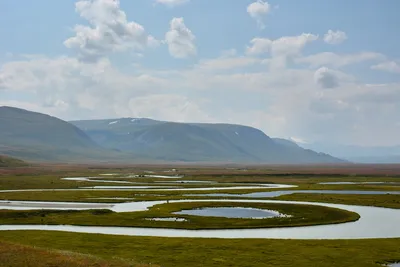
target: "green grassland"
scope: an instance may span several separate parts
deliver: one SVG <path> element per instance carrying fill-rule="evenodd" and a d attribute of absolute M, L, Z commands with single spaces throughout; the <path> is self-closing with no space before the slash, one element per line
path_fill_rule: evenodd
<path fill-rule="evenodd" d="M 168 182 L 175 180 L 179 183 L 179 180 L 195 180 L 212 181 L 221 183 L 225 186 L 233 186 L 232 183 L 240 183 L 249 185 L 253 183 L 276 183 L 291 184 L 299 186 L 297 189 L 307 190 L 311 189 L 316 190 L 320 189 L 333 190 L 338 190 L 342 189 L 349 190 L 400 190 L 400 177 L 380 176 L 369 177 L 363 176 L 356 177 L 352 176 L 336 176 L 312 175 L 312 174 L 301 176 L 280 176 L 277 174 L 256 174 L 258 175 L 242 174 L 229 175 L 223 174 L 197 174 L 187 170 L 183 170 L 180 174 L 186 175 L 181 179 L 162 179 L 149 177 L 143 178 L 136 178 L 126 179 L 126 176 L 133 173 L 138 174 L 146 174 L 142 170 L 104 169 L 106 170 L 90 169 L 64 171 L 60 170 L 47 170 L 36 168 L 31 170 L 27 173 L 0 175 L 0 190 L 23 189 L 40 189 L 75 188 L 87 186 L 106 185 L 120 185 L 122 184 L 68 181 L 60 179 L 67 177 L 101 177 L 102 180 L 120 180 L 155 185 L 154 182 L 167 181 L 166 185 L 172 185 Z M 397 182 L 397 185 L 381 184 L 383 185 L 369 184 L 337 185 L 321 185 L 320 182 L 328 182 L 326 181 L 334 182 L 338 181 L 351 182 Z M 117 173 L 120 175 L 112 176 L 98 176 L 102 173 Z M 194 185 L 188 184 L 180 184 L 180 186 L 191 188 Z M 203 183 L 201 187 L 211 187 L 215 185 Z M 156 172 L 156 174 L 166 175 L 166 173 Z M 264 191 L 269 191 L 267 187 Z M 157 185 L 163 185 L 159 182 Z"/>
<path fill-rule="evenodd" d="M 186 194 L 190 194 L 192 199 L 204 199 L 208 197 L 196 196 L 196 194 L 221 193 L 241 194 L 266 191 L 289 190 L 361 190 L 384 191 L 400 191 L 400 186 L 397 184 L 361 184 L 339 185 L 322 185 L 317 183 L 325 181 L 358 181 L 363 182 L 367 181 L 384 182 L 399 182 L 400 178 L 396 177 L 368 177 L 338 176 L 336 179 L 331 176 L 326 177 L 318 175 L 299 176 L 259 175 L 237 175 L 233 176 L 225 175 L 203 175 L 205 174 L 197 175 L 190 172 L 188 176 L 181 179 L 176 179 L 176 186 L 184 188 L 191 188 L 199 186 L 206 188 L 216 186 L 216 184 L 203 184 L 199 185 L 179 183 L 179 180 L 201 180 L 216 181 L 220 182 L 218 186 L 233 187 L 232 182 L 239 182 L 245 185 L 250 185 L 253 183 L 284 183 L 297 185 L 298 187 L 286 189 L 274 188 L 250 189 L 233 189 L 192 191 L 188 190 L 174 191 L 140 190 L 136 189 L 112 191 L 81 190 L 71 191 L 55 191 L 5 192 L 0 192 L 0 200 L 58 201 L 103 202 L 110 202 L 115 203 L 127 201 L 118 199 L 103 199 L 120 197 L 125 198 L 134 198 L 133 201 L 152 200 L 163 200 L 184 199 Z M 11 175 L 0 175 L 0 190 L 41 189 L 77 189 L 81 187 L 112 185 L 122 186 L 125 184 L 111 183 L 89 182 L 82 182 L 63 180 L 60 178 L 67 177 L 99 177 L 99 173 L 116 172 L 116 170 L 96 170 L 62 171 L 56 171 L 48 172 L 37 170 L 33 174 Z M 120 180 L 125 181 L 136 182 L 139 184 L 126 184 L 133 185 L 172 186 L 173 179 L 141 178 L 122 179 L 120 176 L 125 176 L 132 173 L 133 170 L 124 170 L 116 169 L 120 175 L 111 177 L 105 176 L 101 177 L 102 180 Z M 155 183 L 157 180 L 166 183 Z M 141 170 L 135 173 L 143 173 L 143 170 Z M 348 196 L 349 200 L 353 196 Z M 390 208 L 394 205 L 390 203 Z"/>
<path fill-rule="evenodd" d="M 38 231 L 10 231 L 1 233 L 1 240 L 52 249 L 65 250 L 93 255 L 106 259 L 111 259 L 116 257 L 137 262 L 157 264 L 164 267 L 190 267 L 219 266 L 242 267 L 267 267 L 284 266 L 308 267 L 312 266 L 325 267 L 379 267 L 381 264 L 400 260 L 400 239 L 347 240 L 280 240 L 246 239 L 205 239 L 181 238 L 136 237 L 73 233 Z"/>
<path fill-rule="evenodd" d="M 66 211 L 58 210 L 11 211 L 5 210 L 0 210 L 0 224 L 35 224 L 58 225 L 62 224 L 92 226 L 121 226 L 144 227 L 174 228 L 187 229 L 213 229 L 246 228 L 262 228 L 315 225 L 339 223 L 354 221 L 359 219 L 359 214 L 339 209 L 310 205 L 302 205 L 266 203 L 210 202 L 184 202 L 182 203 L 169 203 L 156 205 L 152 207 L 147 211 L 135 212 L 124 212 L 118 213 L 107 210 Z M 280 212 L 282 214 L 291 215 L 291 217 L 280 217 L 264 219 L 225 218 L 221 217 L 208 217 L 184 215 L 176 215 L 172 213 L 186 209 L 197 209 L 203 207 L 246 207 L 273 210 Z M 146 220 L 153 218 L 167 218 L 170 217 L 177 217 L 187 219 L 185 222 Z"/>
<path fill-rule="evenodd" d="M 0 236 L 0 266 L 48 267 L 61 266 L 135 266 L 192 267 L 209 266 L 252 267 L 287 266 L 306 267 L 312 266 L 331 267 L 378 267 L 385 263 L 400 261 L 400 239 L 348 240 L 282 240 L 260 239 L 205 239 L 181 238 L 137 237 L 38 231 L 1 231 Z M 233 219 L 177 215 L 171 215 L 172 212 L 184 209 L 217 206 L 235 206 L 245 207 L 245 203 L 225 203 L 208 201 L 197 203 L 171 203 L 154 206 L 150 210 L 141 212 L 115 213 L 108 210 L 73 211 L 0 211 L 0 224 L 59 224 L 158 227 L 197 229 L 273 227 L 328 223 L 335 223 L 357 220 L 358 214 L 336 209 L 309 205 L 270 204 L 250 203 L 251 207 L 276 210 L 294 217 L 288 218 L 257 220 Z M 179 170 L 179 174 L 185 174 L 184 178 L 175 180 L 204 180 L 220 182 L 219 186 L 231 186 L 234 182 L 249 186 L 253 183 L 277 183 L 297 185 L 299 187 L 286 189 L 264 189 L 184 191 L 128 190 L 103 191 L 91 190 L 57 191 L 0 192 L 0 200 L 78 201 L 83 202 L 124 202 L 132 200 L 102 199 L 97 198 L 131 197 L 133 201 L 186 199 L 185 194 L 191 194 L 190 199 L 208 199 L 195 194 L 220 193 L 241 194 L 266 191 L 287 190 L 353 190 L 400 191 L 400 184 L 373 184 L 321 185 L 320 182 L 352 181 L 357 182 L 400 182 L 400 176 L 339 175 L 273 173 L 264 169 L 242 172 L 235 170 L 233 174 L 220 173 L 216 170 L 200 170 L 195 168 Z M 116 176 L 100 176 L 104 180 L 117 180 L 129 174 L 142 174 L 151 167 L 105 169 L 91 168 L 65 171 L 54 168 L 50 171 L 37 168 L 27 173 L 12 173 L 0 174 L 0 190 L 27 189 L 72 189 L 100 185 L 115 185 L 122 186 L 124 184 L 67 181 L 60 178 L 67 177 L 97 177 L 102 173 L 120 173 Z M 400 208 L 400 195 L 365 195 L 303 194 L 298 193 L 271 199 L 282 200 L 303 201 Z M 157 181 L 173 181 L 154 178 L 134 178 L 122 180 L 160 186 L 174 184 L 168 183 L 153 183 Z M 189 222 L 166 222 L 144 220 L 153 217 L 176 217 L 187 218 Z M 177 184 L 181 187 L 212 187 L 216 184 Z M 164 174 L 165 167 L 156 170 L 155 174 Z"/>

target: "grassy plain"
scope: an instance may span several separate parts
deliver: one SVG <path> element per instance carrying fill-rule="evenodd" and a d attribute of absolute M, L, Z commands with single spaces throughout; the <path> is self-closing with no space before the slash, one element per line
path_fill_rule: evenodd
<path fill-rule="evenodd" d="M 89 234 L 37 231 L 11 231 L 2 233 L 0 239 L 10 242 L 18 242 L 26 245 L 91 254 L 105 259 L 120 258 L 137 262 L 157 264 L 164 267 L 198 267 L 219 266 L 242 267 L 267 267 L 286 266 L 307 267 L 311 266 L 326 267 L 379 267 L 383 263 L 394 262 L 400 259 L 400 239 L 347 240 L 274 240 L 252 239 L 204 239 L 180 238 L 135 237 Z"/>
<path fill-rule="evenodd" d="M 167 266 L 186 267 L 214 266 L 247 267 L 291 266 L 302 267 L 316 266 L 325 267 L 378 267 L 382 264 L 400 260 L 400 239 L 348 240 L 290 240 L 244 239 L 209 239 L 136 237 L 38 231 L 1 231 L 0 236 L 0 266 L 26 267 L 35 266 L 43 267 L 64 266 Z M 80 187 L 100 185 L 120 185 L 122 184 L 66 181 L 59 178 L 94 176 L 105 173 L 132 174 L 144 174 L 151 170 L 156 174 L 168 175 L 181 174 L 186 176 L 180 180 L 206 180 L 227 183 L 237 182 L 249 185 L 253 183 L 274 183 L 293 184 L 299 186 L 287 190 L 355 190 L 400 191 L 400 165 L 300 166 L 200 166 L 172 165 L 154 166 L 150 165 L 136 166 L 113 166 L 61 165 L 38 165 L 26 167 L 0 169 L 0 190 L 25 189 L 76 189 Z M 1 211 L 2 217 L 0 223 L 48 223 L 77 224 L 88 223 L 100 225 L 113 225 L 135 221 L 150 217 L 171 217 L 170 213 L 178 207 L 171 203 L 160 210 L 152 210 L 141 213 L 119 215 L 108 211 L 99 212 L 87 211 L 71 212 Z M 133 201 L 187 198 L 183 194 L 219 193 L 215 190 L 195 191 L 144 191 L 140 190 L 110 191 L 79 190 L 73 191 L 0 192 L 0 199 L 20 200 L 69 201 L 98 202 L 122 202 L 127 200 L 96 199 L 96 198 L 131 197 Z M 400 195 L 354 195 L 292 194 L 273 199 L 323 202 L 399 208 Z M 398 184 L 381 184 L 323 185 L 319 182 L 339 182 L 394 182 Z M 220 191 L 224 193 L 246 193 L 286 189 L 267 189 L 226 190 Z M 125 181 L 152 183 L 163 180 L 154 178 L 136 178 Z M 312 220 L 321 222 L 333 213 L 325 214 L 320 211 Z M 146 221 L 148 227 L 160 227 L 164 222 Z M 112 176 L 102 176 L 102 179 L 119 179 Z M 206 198 L 199 196 L 193 196 L 189 198 L 197 199 Z M 181 186 L 190 188 L 194 185 L 181 184 Z M 215 186 L 202 183 L 202 187 Z M 178 171 L 170 171 L 174 167 Z"/>

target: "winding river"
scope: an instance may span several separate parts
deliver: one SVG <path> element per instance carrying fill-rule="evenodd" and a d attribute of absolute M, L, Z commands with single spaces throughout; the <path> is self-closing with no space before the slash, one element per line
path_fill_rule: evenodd
<path fill-rule="evenodd" d="M 400 237 L 400 210 L 374 207 L 345 205 L 337 204 L 269 200 L 213 200 L 211 201 L 226 202 L 259 203 L 280 203 L 317 205 L 342 209 L 355 212 L 360 215 L 360 219 L 356 222 L 328 225 L 315 226 L 293 227 L 258 229 L 250 229 L 204 230 L 189 230 L 154 228 L 124 227 L 73 226 L 65 225 L 1 225 L 0 230 L 46 230 L 117 235 L 140 236 L 179 237 L 185 237 L 192 238 L 196 237 L 207 238 L 258 238 L 281 239 L 353 239 L 376 238 L 396 238 Z M 138 202 L 115 204 L 110 204 L 92 203 L 90 207 L 77 205 L 86 205 L 90 203 L 69 203 L 63 208 L 70 209 L 77 209 L 100 208 L 94 205 L 102 205 L 101 208 L 105 208 L 104 205 L 111 205 L 110 209 L 117 212 L 129 212 L 145 210 L 154 205 L 158 204 L 167 203 L 164 201 L 152 201 L 148 202 Z M 1 202 L 0 209 L 38 209 L 43 202 L 12 202 L 7 203 Z M 178 200 L 173 202 L 194 202 L 209 201 L 211 200 Z M 49 209 L 49 202 L 43 208 Z M 60 206 L 58 206 L 53 209 L 60 209 Z M 37 206 L 32 207 L 32 203 Z"/>
<path fill-rule="evenodd" d="M 174 200 L 168 202 L 199 202 L 208 201 L 246 203 L 280 203 L 317 205 L 342 209 L 358 213 L 360 217 L 359 221 L 338 224 L 315 226 L 289 227 L 258 229 L 235 229 L 213 230 L 189 230 L 156 228 L 122 227 L 82 226 L 58 225 L 0 225 L 0 231 L 9 230 L 46 230 L 117 235 L 140 236 L 175 237 L 228 238 L 258 238 L 281 239 L 353 239 L 376 238 L 400 238 L 400 209 L 393 209 L 374 207 L 323 203 L 291 201 L 239 199 L 223 199 L 187 200 Z M 154 205 L 166 203 L 165 201 L 128 202 L 115 204 L 107 203 L 50 202 L 15 201 L 0 201 L 0 209 L 19 210 L 51 209 L 62 210 L 109 209 L 115 212 L 132 212 L 146 210 Z M 0 190 L 1 192 L 48 191 L 101 190 L 127 190 L 131 189 L 150 190 L 177 191 L 184 190 L 191 191 L 235 189 L 291 188 L 295 185 L 267 184 L 228 187 L 224 186 L 188 188 L 145 186 L 96 186 L 88 188 L 74 189 L 46 189 L 6 190 Z M 398 191 L 356 191 L 334 190 L 281 190 L 279 191 L 254 193 L 246 194 L 205 194 L 211 198 L 216 196 L 233 197 L 274 197 L 287 194 L 298 193 L 382 194 L 400 194 Z M 94 177 L 76 177 L 65 180 L 98 182 L 109 182 L 126 183 L 121 181 L 99 180 Z M 155 176 L 151 177 L 167 178 L 167 176 Z M 172 178 L 182 178 L 176 176 Z"/>

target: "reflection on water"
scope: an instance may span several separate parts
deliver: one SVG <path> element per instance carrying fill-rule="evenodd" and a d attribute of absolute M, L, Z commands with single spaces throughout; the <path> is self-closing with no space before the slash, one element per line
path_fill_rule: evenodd
<path fill-rule="evenodd" d="M 218 182 L 210 181 L 206 181 L 202 180 L 204 181 L 198 180 L 176 180 L 174 181 L 154 181 L 154 183 L 185 183 L 183 184 L 188 183 L 201 183 L 214 184 Z"/>
<path fill-rule="evenodd" d="M 179 222 L 183 222 L 187 221 L 186 219 L 182 218 L 172 217 L 168 217 L 170 218 L 145 218 L 145 220 L 156 221 L 166 221 Z"/>
<path fill-rule="evenodd" d="M 36 210 L 40 209 L 55 210 L 78 210 L 99 209 L 111 209 L 113 206 L 113 204 L 103 203 L 90 203 L 68 202 L 47 202 L 25 201 L 0 201 L 0 210 L 4 209 L 13 210 Z"/>
<path fill-rule="evenodd" d="M 62 180 L 77 181 L 95 182 L 102 183 L 111 183 L 128 184 L 135 184 L 135 182 L 124 181 L 112 180 L 103 180 L 99 179 L 96 177 L 68 177 L 66 178 L 62 178 Z"/>
<path fill-rule="evenodd" d="M 267 218 L 280 217 L 281 215 L 279 212 L 270 210 L 257 209 L 253 208 L 235 207 L 213 207 L 207 208 L 184 210 L 173 213 L 179 215 L 190 215 L 201 216 L 214 217 L 237 218 L 245 218 L 262 219 Z"/>
<path fill-rule="evenodd" d="M 397 195 L 400 194 L 400 191 L 367 191 L 345 190 L 281 190 L 283 191 L 260 192 L 244 194 L 213 193 L 209 194 L 187 194 L 184 196 L 197 196 L 220 197 L 232 197 L 255 198 L 278 197 L 280 196 L 298 193 L 315 194 L 345 194 L 376 195 L 393 194 Z"/>
<path fill-rule="evenodd" d="M 160 178 L 173 179 L 177 179 L 185 177 L 182 175 L 176 175 L 172 176 L 164 175 L 144 175 L 145 177 L 156 178 Z"/>
<path fill-rule="evenodd" d="M 164 188 L 162 189 L 172 188 L 176 188 L 176 186 L 92 186 L 90 187 L 80 187 L 83 189 L 157 189 Z"/>

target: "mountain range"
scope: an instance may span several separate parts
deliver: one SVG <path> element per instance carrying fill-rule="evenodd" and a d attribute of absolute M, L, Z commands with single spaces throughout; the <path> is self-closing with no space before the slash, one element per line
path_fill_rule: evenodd
<path fill-rule="evenodd" d="M 288 164 L 343 163 L 343 161 L 323 153 L 319 153 L 303 148 L 288 140 L 271 138 L 261 131 L 255 128 L 241 125 L 225 124 L 191 123 L 182 123 L 159 121 L 143 118 L 130 118 L 75 121 L 68 122 L 47 115 L 10 107 L 0 107 L 0 154 L 14 156 L 24 159 L 44 161 L 84 161 L 143 162 L 200 162 L 233 163 Z"/>

